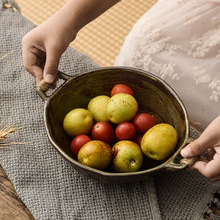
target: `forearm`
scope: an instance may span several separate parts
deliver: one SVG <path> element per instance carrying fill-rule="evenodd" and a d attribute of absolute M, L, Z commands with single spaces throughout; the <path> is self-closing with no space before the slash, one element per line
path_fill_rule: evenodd
<path fill-rule="evenodd" d="M 56 20 L 58 24 L 60 24 L 64 26 L 66 31 L 70 31 L 71 36 L 72 34 L 74 39 L 76 33 L 87 24 L 99 16 L 114 5 L 115 4 L 121 0 L 69 0 L 57 13 L 53 15 L 50 19 Z"/>

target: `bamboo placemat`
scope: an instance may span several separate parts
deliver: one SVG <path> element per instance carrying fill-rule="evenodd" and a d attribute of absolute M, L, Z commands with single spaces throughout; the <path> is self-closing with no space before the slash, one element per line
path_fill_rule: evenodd
<path fill-rule="evenodd" d="M 94 21 L 90 23 L 79 32 L 75 41 L 69 44 L 81 52 L 88 55 L 102 66 L 109 66 L 113 65 L 119 51 L 123 43 L 126 36 L 132 27 L 141 16 L 158 1 L 156 0 L 122 0 Z M 38 25 L 44 21 L 58 10 L 64 5 L 67 0 L 37 0 L 33 1 L 27 0 L 16 0 L 17 4 L 21 7 L 21 13 L 31 21 L 35 24 Z"/>

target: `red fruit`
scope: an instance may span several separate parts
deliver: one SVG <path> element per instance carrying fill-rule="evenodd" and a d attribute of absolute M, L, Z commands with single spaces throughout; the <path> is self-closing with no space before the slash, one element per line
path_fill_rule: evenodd
<path fill-rule="evenodd" d="M 72 153 L 76 156 L 77 156 L 79 151 L 83 145 L 92 140 L 86 135 L 79 135 L 75 137 L 72 141 L 70 147 Z"/>
<path fill-rule="evenodd" d="M 113 141 L 115 136 L 113 127 L 108 122 L 104 122 L 105 121 L 101 122 L 97 122 L 92 128 L 91 132 L 91 136 L 93 140 L 100 140 L 108 144 L 109 144 Z"/>
<path fill-rule="evenodd" d="M 111 96 L 112 96 L 119 93 L 124 93 L 129 94 L 133 96 L 134 96 L 134 93 L 132 89 L 126 85 L 122 84 L 119 84 L 115 85 L 111 91 Z"/>
<path fill-rule="evenodd" d="M 132 141 L 136 143 L 140 146 L 141 145 L 141 141 L 143 136 L 143 134 L 137 133 L 136 134 L 132 140 Z"/>
<path fill-rule="evenodd" d="M 134 118 L 132 122 L 134 124 L 137 131 L 143 134 L 149 129 L 155 125 L 156 123 L 156 122 L 155 118 L 151 115 L 147 113 L 139 113 L 141 114 L 137 114 Z"/>
<path fill-rule="evenodd" d="M 135 136 L 136 132 L 135 126 L 132 123 L 128 122 L 123 122 L 119 124 L 116 128 L 115 133 L 118 140 L 130 140 Z"/>

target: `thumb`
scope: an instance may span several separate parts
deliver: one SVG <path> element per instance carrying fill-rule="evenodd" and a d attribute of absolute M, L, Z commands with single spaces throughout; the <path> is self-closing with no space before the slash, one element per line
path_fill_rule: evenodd
<path fill-rule="evenodd" d="M 181 155 L 184 157 L 188 157 L 200 155 L 208 149 L 217 145 L 219 145 L 220 141 L 219 131 L 220 127 L 220 116 L 213 121 L 211 123 L 203 132 L 198 139 L 194 141 L 181 150 Z"/>
<path fill-rule="evenodd" d="M 48 51 L 47 54 L 46 61 L 44 69 L 44 73 L 43 73 L 45 81 L 50 84 L 53 83 L 56 77 L 57 73 L 58 65 L 59 65 L 60 55 L 58 55 L 56 51 L 50 50 L 52 51 Z"/>
<path fill-rule="evenodd" d="M 190 157 L 200 155 L 203 153 L 199 139 L 198 139 L 194 141 L 186 146 L 186 147 L 182 149 L 180 153 L 181 153 L 182 156 L 188 158 L 186 157 Z"/>

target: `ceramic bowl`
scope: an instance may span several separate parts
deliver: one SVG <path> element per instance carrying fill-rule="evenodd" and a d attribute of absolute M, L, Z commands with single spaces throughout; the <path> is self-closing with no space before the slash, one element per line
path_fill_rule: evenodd
<path fill-rule="evenodd" d="M 177 162 L 180 150 L 189 142 L 189 123 L 186 110 L 181 100 L 172 88 L 165 82 L 153 74 L 142 70 L 124 67 L 110 67 L 108 68 L 101 68 L 74 76 L 70 76 L 59 72 L 59 77 L 65 81 L 61 86 L 50 95 L 46 95 L 39 87 L 38 92 L 45 103 L 44 114 L 45 125 L 48 137 L 55 150 L 60 154 L 62 158 L 68 161 L 76 171 L 90 178 L 109 184 L 126 184 L 146 180 L 150 176 L 167 169 L 171 170 L 184 169 L 187 165 Z M 139 171 L 128 173 L 117 173 L 110 169 L 102 171 L 86 166 L 78 162 L 76 158 L 72 154 L 70 150 L 70 143 L 72 139 L 64 132 L 63 125 L 63 120 L 66 114 L 71 110 L 75 108 L 87 108 L 88 102 L 97 95 L 106 95 L 110 96 L 110 92 L 114 85 L 121 83 L 125 84 L 132 88 L 139 106 L 139 112 L 146 112 L 154 115 L 157 123 L 165 122 L 174 126 L 178 133 L 178 144 L 170 157 L 162 161 L 157 161 L 149 159 L 145 156 L 143 165 Z"/>

